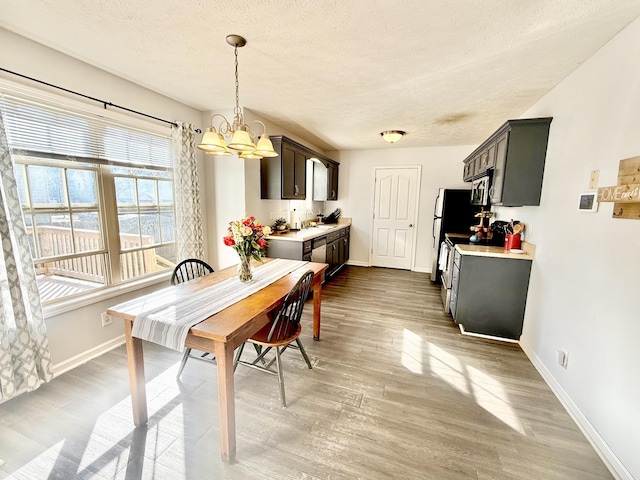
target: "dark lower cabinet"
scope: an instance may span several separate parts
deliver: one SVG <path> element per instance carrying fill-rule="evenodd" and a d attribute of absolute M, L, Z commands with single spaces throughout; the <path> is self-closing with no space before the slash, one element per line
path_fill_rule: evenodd
<path fill-rule="evenodd" d="M 312 240 L 307 240 L 303 242 L 280 240 L 274 239 L 276 240 L 269 240 L 269 246 L 267 252 L 267 257 L 288 259 L 311 261 L 312 249 Z"/>
<path fill-rule="evenodd" d="M 456 250 L 454 260 L 454 269 L 452 273 L 452 292 L 450 302 L 451 313 L 456 323 L 462 325 L 465 331 L 509 339 L 518 340 L 521 336 L 532 261 L 530 260 L 472 255 L 462 255 Z"/>
<path fill-rule="evenodd" d="M 267 253 L 268 257 L 298 260 L 312 261 L 312 253 L 313 243 L 324 238 L 326 241 L 326 258 L 325 262 L 329 265 L 325 275 L 330 277 L 336 274 L 349 258 L 350 242 L 350 227 L 347 226 L 323 236 L 314 237 L 312 240 L 300 241 L 295 241 L 273 238 L 269 240 L 269 245 Z"/>

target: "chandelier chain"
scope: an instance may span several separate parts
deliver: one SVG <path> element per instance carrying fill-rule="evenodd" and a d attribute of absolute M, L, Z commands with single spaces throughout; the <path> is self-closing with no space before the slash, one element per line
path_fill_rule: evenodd
<path fill-rule="evenodd" d="M 207 154 L 223 156 L 231 155 L 232 151 L 236 151 L 241 159 L 259 159 L 265 157 L 277 157 L 278 153 L 274 150 L 273 145 L 267 133 L 266 127 L 262 121 L 255 119 L 245 124 L 239 100 L 239 72 L 238 49 L 246 45 L 246 40 L 240 35 L 231 34 L 226 37 L 227 43 L 234 47 L 235 65 L 235 103 L 233 123 L 231 123 L 221 114 L 213 113 L 210 121 L 211 125 L 203 136 L 202 141 L 197 147 Z M 251 125 L 258 125 L 262 127 L 262 135 L 251 130 Z M 216 130 L 214 121 L 218 116 L 221 120 Z M 230 137 L 231 141 L 228 145 L 223 137 Z"/>
<path fill-rule="evenodd" d="M 238 116 L 241 112 L 239 105 L 239 91 L 238 68 L 238 46 L 236 45 L 234 49 L 235 55 L 235 79 L 236 101 L 236 105 L 234 110 L 234 114 Z"/>

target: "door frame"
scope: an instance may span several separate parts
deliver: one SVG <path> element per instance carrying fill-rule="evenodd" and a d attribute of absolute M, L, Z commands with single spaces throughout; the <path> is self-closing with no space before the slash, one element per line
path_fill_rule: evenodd
<path fill-rule="evenodd" d="M 375 188 L 376 174 L 378 170 L 399 169 L 417 169 L 417 179 L 416 190 L 414 227 L 415 234 L 413 244 L 411 250 L 410 271 L 415 271 L 415 262 L 418 234 L 419 220 L 419 209 L 421 192 L 422 164 L 413 164 L 411 165 L 377 165 L 372 167 L 372 184 L 371 195 L 370 238 L 368 252 L 368 261 L 369 267 L 373 266 L 372 261 L 374 237 L 374 220 L 373 216 L 375 212 Z"/>

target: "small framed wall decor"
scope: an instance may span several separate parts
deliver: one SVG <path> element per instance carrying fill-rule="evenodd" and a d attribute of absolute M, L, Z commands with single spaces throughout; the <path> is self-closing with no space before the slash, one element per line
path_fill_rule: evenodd
<path fill-rule="evenodd" d="M 597 192 L 584 192 L 586 193 L 581 193 L 579 197 L 579 201 L 578 210 L 582 212 L 596 212 L 598 209 Z"/>

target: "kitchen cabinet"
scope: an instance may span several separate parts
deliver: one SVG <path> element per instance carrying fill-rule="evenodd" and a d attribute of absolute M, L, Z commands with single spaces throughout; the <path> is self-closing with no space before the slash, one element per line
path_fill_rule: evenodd
<path fill-rule="evenodd" d="M 324 157 L 313 163 L 313 201 L 334 201 L 338 199 L 338 181 L 339 163 Z"/>
<path fill-rule="evenodd" d="M 284 136 L 270 136 L 274 149 L 279 155 L 278 157 L 262 158 L 260 162 L 261 199 L 284 199 L 293 200 L 306 199 L 306 190 L 307 160 L 313 159 L 313 200 L 319 201 L 338 200 L 338 175 L 339 163 L 304 146 Z"/>
<path fill-rule="evenodd" d="M 350 227 L 347 225 L 343 227 L 337 226 L 325 235 L 318 235 L 314 234 L 298 239 L 298 237 L 287 237 L 286 234 L 280 237 L 273 235 L 268 237 L 269 244 L 267 252 L 268 257 L 311 261 L 313 244 L 319 244 L 324 240 L 326 243 L 326 254 L 325 263 L 330 264 L 325 274 L 328 277 L 335 275 L 346 262 L 349 258 L 350 244 Z"/>
<path fill-rule="evenodd" d="M 328 235 L 327 244 L 327 263 L 329 263 L 329 267 L 328 271 L 330 276 L 334 275 L 347 261 L 349 257 L 350 227 L 346 227 L 336 232 L 337 234 L 330 237 Z"/>
<path fill-rule="evenodd" d="M 341 231 L 335 231 L 327 235 L 327 254 L 326 263 L 330 264 L 326 272 L 329 276 L 333 275 L 340 267 L 342 265 L 340 257 L 340 241 Z"/>
<path fill-rule="evenodd" d="M 341 231 L 341 236 L 339 246 L 339 256 L 338 260 L 340 265 L 344 265 L 348 261 L 349 257 L 350 243 L 350 228 L 348 227 Z"/>
<path fill-rule="evenodd" d="M 452 274 L 452 289 L 450 301 L 450 311 L 456 323 L 463 326 L 466 332 L 481 334 L 515 340 L 519 340 L 522 330 L 529 280 L 532 262 L 530 259 L 519 259 L 491 256 L 463 254 L 456 248 L 454 252 L 454 266 Z"/>
<path fill-rule="evenodd" d="M 469 181 L 480 176 L 491 175 L 492 183 L 490 194 L 490 202 L 494 205 L 512 206 L 539 205 L 542 185 L 550 123 L 553 118 L 539 118 L 535 119 L 509 120 L 464 160 L 463 179 Z"/>
<path fill-rule="evenodd" d="M 275 151 L 280 155 L 276 157 L 264 157 L 260 161 L 261 199 L 286 199 L 293 200 L 306 199 L 306 160 L 313 154 L 310 150 L 294 141 L 282 136 L 271 136 L 271 140 Z"/>
<path fill-rule="evenodd" d="M 267 253 L 267 257 L 297 260 L 311 261 L 312 247 L 312 240 L 308 240 L 299 242 L 279 240 L 271 240 L 270 238 Z"/>

